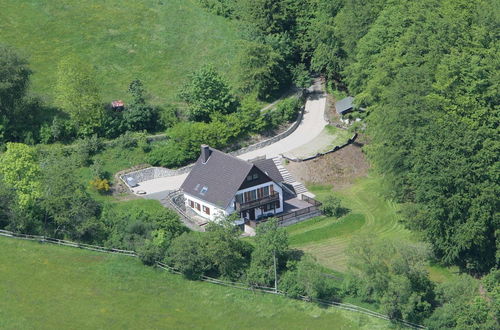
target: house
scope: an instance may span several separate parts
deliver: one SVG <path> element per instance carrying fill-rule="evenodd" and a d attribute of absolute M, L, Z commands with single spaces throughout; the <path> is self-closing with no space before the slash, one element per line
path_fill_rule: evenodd
<path fill-rule="evenodd" d="M 190 209 L 203 218 L 213 221 L 222 216 L 227 216 L 236 212 L 240 215 L 240 225 L 246 220 L 255 220 L 283 212 L 283 190 L 282 185 L 283 179 L 272 159 L 263 159 L 252 162 L 243 160 L 205 145 L 201 145 L 201 154 L 191 171 L 181 186 L 181 190 L 184 194 L 186 209 Z"/>

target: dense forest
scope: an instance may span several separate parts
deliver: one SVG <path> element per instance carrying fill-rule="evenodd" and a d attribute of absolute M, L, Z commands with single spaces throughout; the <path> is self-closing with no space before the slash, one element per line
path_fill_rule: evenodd
<path fill-rule="evenodd" d="M 372 141 L 366 149 L 374 165 L 392 184 L 392 197 L 407 204 L 405 215 L 407 226 L 420 232 L 432 245 L 437 256 L 445 263 L 458 265 L 465 271 L 475 274 L 484 273 L 497 266 L 500 256 L 498 251 L 500 178 L 499 165 L 500 144 L 498 131 L 500 87 L 499 34 L 499 4 L 495 1 L 457 1 L 435 0 L 413 1 L 356 1 L 352 0 L 336 1 L 317 0 L 303 1 L 249 1 L 199 0 L 211 11 L 237 19 L 243 26 L 249 40 L 266 45 L 276 53 L 272 58 L 278 58 L 285 63 L 279 66 L 291 77 L 301 78 L 301 70 L 308 70 L 326 75 L 332 88 L 346 90 L 356 97 L 356 102 L 368 110 L 368 135 Z"/>
<path fill-rule="evenodd" d="M 486 292 L 499 302 L 500 226 L 500 136 L 498 127 L 500 112 L 500 2 L 492 0 L 337 0 L 198 0 L 204 8 L 237 24 L 241 35 L 238 84 L 232 87 L 211 65 L 195 71 L 179 91 L 180 109 L 173 105 L 159 107 L 148 103 L 146 89 L 138 79 L 130 83 L 131 104 L 122 112 L 109 111 L 100 99 L 92 68 L 78 59 L 64 59 L 59 63 L 56 104 L 48 105 L 27 93 L 31 71 L 27 61 L 10 46 L 0 46 L 0 143 L 3 153 L 0 157 L 0 226 L 18 231 L 44 234 L 119 247 L 140 249 L 145 263 L 162 257 L 176 265 L 190 279 L 205 274 L 233 279 L 243 278 L 251 284 L 270 286 L 272 282 L 269 248 L 251 246 L 237 239 L 237 235 L 222 224 L 206 236 L 185 233 L 174 214 L 168 211 L 127 213 L 96 202 L 79 182 L 68 180 L 81 166 L 89 166 L 103 147 L 101 138 L 126 140 L 128 132 L 166 132 L 167 142 L 145 147 L 149 163 L 172 167 L 184 165 L 196 158 L 200 142 L 222 148 L 233 147 L 252 134 L 268 131 L 294 119 L 300 105 L 298 101 L 286 101 L 274 112 L 260 113 L 260 101 L 271 100 L 292 85 L 307 87 L 312 73 L 325 76 L 329 91 L 339 90 L 355 96 L 357 105 L 366 109 L 365 125 L 361 126 L 369 142 L 364 148 L 375 170 L 382 174 L 390 186 L 388 197 L 402 203 L 404 224 L 431 245 L 431 253 L 389 243 L 381 247 L 367 239 L 351 252 L 353 258 L 351 275 L 343 285 L 342 294 L 360 296 L 366 301 L 382 304 L 389 315 L 417 322 L 426 322 L 432 328 L 496 328 L 499 307 L 488 305 L 480 292 Z M 262 227 L 262 246 L 274 244 L 284 264 L 278 267 L 287 291 L 319 297 L 335 296 L 324 282 L 315 277 L 319 271 L 313 261 L 294 257 L 288 249 L 286 238 L 276 227 Z M 457 265 L 462 272 L 483 279 L 480 285 L 467 275 L 435 287 L 421 265 L 430 256 L 445 265 Z M 37 144 L 65 143 L 70 147 L 46 150 L 33 147 Z M 95 179 L 105 180 L 98 163 L 92 165 Z M 220 251 L 222 242 L 231 249 Z M 362 265 L 355 260 L 371 260 Z"/>

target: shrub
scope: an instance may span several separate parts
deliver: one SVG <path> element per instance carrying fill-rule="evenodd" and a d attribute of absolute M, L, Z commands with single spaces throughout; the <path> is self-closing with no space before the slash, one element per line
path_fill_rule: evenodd
<path fill-rule="evenodd" d="M 193 158 L 186 151 L 181 149 L 172 142 L 168 141 L 167 143 L 154 146 L 148 155 L 147 154 L 148 163 L 155 166 L 163 166 L 169 168 L 175 168 L 187 163 Z"/>
<path fill-rule="evenodd" d="M 171 105 L 167 105 L 160 113 L 160 118 L 162 129 L 167 129 L 172 127 L 179 122 L 178 110 L 175 106 Z"/>
<path fill-rule="evenodd" d="M 137 142 L 137 136 L 133 133 L 129 131 L 128 131 L 121 135 L 113 141 L 112 146 L 124 149 L 131 149 L 137 147 L 138 143 Z"/>
<path fill-rule="evenodd" d="M 293 122 L 296 119 L 300 109 L 300 100 L 294 97 L 283 100 L 279 103 L 277 107 L 277 111 L 282 115 L 283 121 Z"/>
<path fill-rule="evenodd" d="M 169 247 L 173 236 L 173 233 L 166 231 L 162 229 L 157 229 L 159 230 L 154 230 L 151 234 L 151 239 L 146 239 L 143 245 L 138 249 L 138 253 L 139 257 L 144 264 L 149 265 L 154 265 L 158 261 L 160 261 L 164 258 Z"/>
<path fill-rule="evenodd" d="M 207 258 L 205 254 L 205 248 L 202 236 L 196 233 L 185 233 L 175 239 L 174 239 L 167 254 L 165 261 L 181 272 L 186 278 L 193 279 L 199 279 L 210 266 Z"/>
<path fill-rule="evenodd" d="M 325 216 L 330 216 L 340 217 L 350 212 L 349 208 L 342 207 L 340 199 L 332 195 L 331 195 L 326 198 L 321 207 L 321 210 Z"/>
<path fill-rule="evenodd" d="M 92 177 L 98 179 L 108 179 L 109 175 L 109 173 L 104 170 L 104 164 L 102 160 L 98 159 L 96 159 L 90 167 L 91 173 L 92 173 Z"/>
<path fill-rule="evenodd" d="M 325 277 L 322 275 L 321 268 L 313 258 L 309 256 L 305 256 L 298 262 L 291 262 L 286 266 L 290 269 L 285 273 L 280 282 L 280 289 L 286 292 L 289 296 L 294 297 L 305 296 L 309 298 L 320 298 L 328 296 L 329 290 L 328 285 Z"/>
<path fill-rule="evenodd" d="M 95 155 L 101 151 L 103 147 L 102 141 L 95 135 L 91 136 L 93 137 L 88 137 L 81 139 L 77 140 L 77 141 L 73 146 L 73 154 L 76 158 L 77 162 L 81 165 L 85 166 L 90 165 L 91 157 Z"/>
<path fill-rule="evenodd" d="M 107 179 L 103 179 L 95 178 L 89 182 L 91 186 L 95 188 L 98 192 L 103 193 L 105 193 L 109 191 L 110 189 L 109 181 Z"/>

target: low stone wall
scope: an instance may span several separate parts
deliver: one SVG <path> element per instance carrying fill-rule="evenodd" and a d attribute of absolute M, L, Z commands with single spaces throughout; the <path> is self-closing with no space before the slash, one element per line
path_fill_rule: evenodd
<path fill-rule="evenodd" d="M 357 137 L 357 133 L 356 133 L 344 144 L 339 146 L 335 146 L 334 148 L 326 152 L 322 153 L 317 153 L 316 155 L 304 158 L 294 158 L 288 157 L 282 154 L 281 156 L 286 159 L 290 161 L 297 162 L 301 162 L 311 160 L 325 155 L 331 153 L 335 152 L 351 144 L 355 141 Z"/>
<path fill-rule="evenodd" d="M 245 153 L 254 151 L 258 149 L 262 148 L 275 143 L 287 137 L 297 129 L 301 122 L 304 114 L 305 106 L 302 106 L 296 121 L 285 131 L 273 137 L 268 139 L 240 149 L 229 153 L 234 156 L 238 156 Z"/>
<path fill-rule="evenodd" d="M 136 183 L 138 183 L 151 180 L 164 177 L 173 176 L 188 173 L 195 164 L 191 164 L 184 167 L 174 170 L 161 167 L 149 167 L 135 171 L 130 172 L 120 175 L 120 179 L 128 186 L 127 182 L 127 178 L 132 177 Z"/>

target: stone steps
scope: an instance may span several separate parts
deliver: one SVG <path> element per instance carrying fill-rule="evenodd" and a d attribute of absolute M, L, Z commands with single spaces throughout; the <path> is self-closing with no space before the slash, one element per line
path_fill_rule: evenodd
<path fill-rule="evenodd" d="M 280 173 L 283 178 L 284 182 L 285 183 L 293 187 L 294 190 L 297 195 L 303 194 L 304 193 L 308 193 L 308 191 L 304 184 L 300 182 L 296 181 L 286 168 L 282 165 L 280 156 L 272 158 L 272 159 Z"/>

